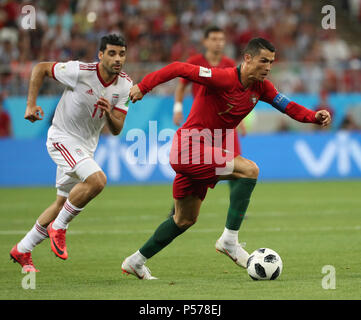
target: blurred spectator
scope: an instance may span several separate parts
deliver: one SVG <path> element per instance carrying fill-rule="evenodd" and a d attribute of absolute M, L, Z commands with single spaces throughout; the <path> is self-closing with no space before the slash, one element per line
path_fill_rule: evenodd
<path fill-rule="evenodd" d="M 347 113 L 342 121 L 340 126 L 340 130 L 346 130 L 350 131 L 361 130 L 361 126 L 357 124 L 355 120 L 353 118 L 351 114 Z"/>
<path fill-rule="evenodd" d="M 6 40 L 1 43 L 0 46 L 0 64 L 3 65 L 9 65 L 12 61 L 17 59 L 19 56 L 19 52 L 17 46 L 12 43 L 11 41 L 6 39 Z"/>
<path fill-rule="evenodd" d="M 347 43 L 339 37 L 336 30 L 329 29 L 325 35 L 325 39 L 322 43 L 322 48 L 321 46 L 323 56 L 326 62 L 329 67 L 334 67 L 340 64 L 345 64 L 350 57 L 350 49 Z"/>
<path fill-rule="evenodd" d="M 9 137 L 12 135 L 11 120 L 9 115 L 3 108 L 3 101 L 5 96 L 2 92 L 2 94 L 0 94 L 0 138 Z"/>
<path fill-rule="evenodd" d="M 276 132 L 282 133 L 291 131 L 291 128 L 288 121 L 283 117 L 282 117 L 279 122 L 277 129 L 276 127 Z"/>
<path fill-rule="evenodd" d="M 61 29 L 64 30 L 69 33 L 73 23 L 73 16 L 70 11 L 70 1 L 68 0 L 64 0 L 62 1 L 57 3 L 56 11 L 50 14 L 48 19 L 48 23 L 50 28 L 55 27 L 60 24 Z"/>
<path fill-rule="evenodd" d="M 279 89 L 290 94 L 297 92 L 317 92 L 326 86 L 329 92 L 360 92 L 361 58 L 359 42 L 355 41 L 350 46 L 340 38 L 339 30 L 324 30 L 320 27 L 319 16 L 315 14 L 314 2 L 304 0 L 184 0 L 180 1 L 158 0 L 90 0 L 38 1 L 8 0 L 0 2 L 0 81 L 2 86 L 10 81 L 11 89 L 8 94 L 21 94 L 26 86 L 26 71 L 19 76 L 20 66 L 28 66 L 42 60 L 56 60 L 63 61 L 74 59 L 89 61 L 96 61 L 99 39 L 104 35 L 112 32 L 121 33 L 128 41 L 128 59 L 127 70 L 136 82 L 144 74 L 145 68 L 149 71 L 175 60 L 182 60 L 200 50 L 199 44 L 205 28 L 210 24 L 218 24 L 225 30 L 227 41 L 226 54 L 239 62 L 242 50 L 247 42 L 253 37 L 265 37 L 276 46 L 276 60 L 273 67 L 272 80 L 279 84 Z M 36 30 L 22 30 L 21 25 L 21 6 L 25 4 L 33 4 L 36 8 Z M 360 0 L 343 0 L 343 9 L 355 15 L 360 15 Z M 56 83 L 52 83 L 46 93 L 60 93 Z"/>

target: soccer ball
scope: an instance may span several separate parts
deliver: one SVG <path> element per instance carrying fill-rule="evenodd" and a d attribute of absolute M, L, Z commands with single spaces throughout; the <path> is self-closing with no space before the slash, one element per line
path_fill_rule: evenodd
<path fill-rule="evenodd" d="M 283 266 L 282 261 L 280 257 L 274 250 L 267 248 L 261 248 L 254 251 L 250 256 L 247 262 L 247 271 L 250 277 L 254 280 L 274 280 L 279 277 L 282 271 Z"/>

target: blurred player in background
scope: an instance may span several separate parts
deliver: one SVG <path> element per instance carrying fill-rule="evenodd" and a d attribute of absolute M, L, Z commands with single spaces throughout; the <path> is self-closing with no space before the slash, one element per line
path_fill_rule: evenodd
<path fill-rule="evenodd" d="M 221 236 L 216 242 L 216 249 L 230 258 L 238 265 L 245 269 L 249 255 L 239 243 L 238 234 L 242 221 L 248 207 L 252 193 L 256 184 L 259 172 L 258 166 L 252 161 L 244 158 L 232 150 L 227 150 L 227 129 L 232 130 L 250 113 L 260 99 L 299 122 L 316 123 L 326 127 L 331 121 L 330 114 L 325 110 L 314 112 L 292 101 L 277 91 L 271 82 L 266 79 L 275 58 L 275 49 L 270 42 L 262 38 L 256 38 L 249 41 L 243 53 L 243 61 L 238 67 L 228 68 L 208 68 L 180 62 L 175 62 L 159 70 L 146 75 L 138 85 L 133 86 L 130 92 L 130 98 L 135 103 L 156 86 L 177 77 L 182 77 L 202 85 L 193 103 L 191 111 L 185 123 L 175 134 L 170 154 L 170 163 L 177 174 L 173 183 L 173 196 L 175 200 L 175 215 L 162 222 L 145 244 L 137 251 L 122 262 L 122 272 L 134 275 L 141 279 L 155 279 L 145 265 L 146 261 L 168 245 L 197 221 L 200 208 L 209 187 L 213 188 L 219 180 L 235 180 L 235 185 L 231 193 L 225 228 Z M 218 154 L 222 154 L 222 159 L 215 160 Z M 221 138 L 222 145 L 218 145 Z M 234 146 L 229 144 L 230 149 Z"/>
<path fill-rule="evenodd" d="M 27 105 L 24 118 L 32 122 L 41 120 L 44 114 L 42 108 L 36 105 L 36 99 L 45 77 L 51 77 L 65 85 L 65 89 L 56 109 L 52 124 L 48 131 L 47 148 L 49 154 L 57 166 L 56 182 L 57 194 L 56 200 L 40 215 L 34 226 L 19 243 L 14 246 L 10 252 L 11 258 L 22 266 L 25 271 L 38 271 L 33 264 L 31 253 L 35 246 L 49 236 L 52 250 L 60 258 L 64 260 L 68 258 L 65 237 L 69 222 L 78 215 L 88 203 L 102 191 L 106 184 L 106 176 L 93 157 L 102 128 L 107 124 L 112 134 L 117 135 L 121 132 L 128 109 L 129 93 L 132 83 L 128 75 L 121 71 L 126 58 L 126 43 L 123 37 L 114 34 L 102 37 L 98 56 L 100 63 L 84 63 L 77 61 L 70 61 L 65 63 L 51 62 L 42 62 L 36 65 L 32 71 L 28 93 Z"/>
<path fill-rule="evenodd" d="M 208 68 L 215 67 L 221 68 L 234 67 L 236 66 L 236 62 L 232 59 L 224 55 L 224 50 L 226 41 L 224 31 L 220 28 L 216 26 L 211 26 L 206 29 L 204 33 L 203 45 L 205 49 L 205 54 L 198 54 L 190 57 L 186 62 L 192 64 Z M 173 120 L 175 125 L 180 126 L 184 119 L 183 112 L 183 104 L 186 88 L 190 81 L 182 77 L 179 81 L 175 91 L 175 102 L 173 112 Z M 235 152 L 241 155 L 241 149 L 237 132 L 239 130 L 242 136 L 246 136 L 246 129 L 242 121 L 234 131 L 234 148 Z M 201 85 L 192 81 L 192 86 L 191 90 L 193 98 L 195 98 Z M 174 215 L 175 210 L 174 205 L 171 210 L 170 215 Z M 230 188 L 232 191 L 233 181 L 229 180 Z"/>

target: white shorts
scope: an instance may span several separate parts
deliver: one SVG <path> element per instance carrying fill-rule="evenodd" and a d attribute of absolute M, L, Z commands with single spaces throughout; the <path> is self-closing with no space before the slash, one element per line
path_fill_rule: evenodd
<path fill-rule="evenodd" d="M 88 152 L 80 143 L 72 139 L 68 139 L 54 142 L 56 141 L 47 140 L 47 149 L 50 156 L 57 166 L 56 181 L 57 194 L 61 196 L 68 197 L 71 190 L 77 183 L 85 181 L 88 177 L 94 173 L 102 170 L 93 158 L 93 155 Z"/>

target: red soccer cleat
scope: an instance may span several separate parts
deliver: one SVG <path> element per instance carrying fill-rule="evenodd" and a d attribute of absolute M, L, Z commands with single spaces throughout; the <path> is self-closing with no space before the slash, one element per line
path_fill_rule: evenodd
<path fill-rule="evenodd" d="M 66 229 L 60 229 L 56 230 L 52 228 L 54 221 L 53 221 L 48 225 L 47 230 L 50 239 L 51 247 L 52 251 L 56 254 L 55 255 L 64 260 L 68 259 L 68 252 L 67 254 L 66 244 L 65 239 L 66 241 L 65 233 L 66 235 Z"/>
<path fill-rule="evenodd" d="M 17 243 L 12 249 L 10 252 L 10 257 L 14 262 L 15 264 L 16 262 L 19 263 L 22 267 L 24 272 L 38 272 L 40 271 L 36 269 L 33 263 L 31 255 L 31 252 L 23 253 L 18 251 L 17 247 Z"/>

